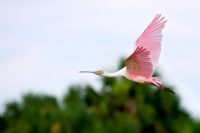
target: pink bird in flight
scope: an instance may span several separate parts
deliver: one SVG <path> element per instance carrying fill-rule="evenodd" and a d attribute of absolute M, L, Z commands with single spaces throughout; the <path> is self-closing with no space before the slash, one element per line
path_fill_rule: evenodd
<path fill-rule="evenodd" d="M 155 17 L 152 21 L 140 36 L 135 42 L 134 51 L 125 61 L 126 65 L 125 67 L 116 72 L 109 72 L 101 70 L 97 71 L 80 71 L 80 73 L 93 73 L 100 76 L 112 77 L 116 77 L 123 76 L 128 79 L 131 80 L 141 83 L 151 84 L 161 90 L 169 92 L 174 94 L 176 93 L 172 90 L 168 88 L 161 85 L 161 81 L 160 77 L 153 77 L 153 72 L 158 61 L 161 49 L 162 33 L 162 29 L 164 28 L 165 24 L 167 21 L 159 14 L 155 16 Z"/>

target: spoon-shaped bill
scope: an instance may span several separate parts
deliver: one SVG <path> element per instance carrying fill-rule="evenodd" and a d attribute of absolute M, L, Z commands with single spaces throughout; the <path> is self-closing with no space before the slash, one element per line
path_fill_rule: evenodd
<path fill-rule="evenodd" d="M 79 71 L 79 73 L 92 73 L 98 75 L 102 75 L 104 72 L 101 70 L 97 71 Z"/>
<path fill-rule="evenodd" d="M 95 71 L 79 71 L 79 73 L 95 73 Z"/>

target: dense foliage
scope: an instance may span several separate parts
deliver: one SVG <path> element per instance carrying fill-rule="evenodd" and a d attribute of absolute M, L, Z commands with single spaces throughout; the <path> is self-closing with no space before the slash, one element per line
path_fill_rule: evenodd
<path fill-rule="evenodd" d="M 0 132 L 3 133 L 73 133 L 141 133 L 139 132 L 148 133 L 154 132 L 159 133 L 200 133 L 200 123 L 192 119 L 188 113 L 181 108 L 179 98 L 175 95 L 165 92 L 157 91 L 156 89 L 149 86 L 129 81 L 123 78 L 102 78 L 102 89 L 98 91 L 89 85 L 83 86 L 78 86 L 78 85 L 70 87 L 68 93 L 63 98 L 62 102 L 58 102 L 56 98 L 51 96 L 35 94 L 30 93 L 25 95 L 21 103 L 13 102 L 7 104 L 5 111 L 0 117 Z"/>

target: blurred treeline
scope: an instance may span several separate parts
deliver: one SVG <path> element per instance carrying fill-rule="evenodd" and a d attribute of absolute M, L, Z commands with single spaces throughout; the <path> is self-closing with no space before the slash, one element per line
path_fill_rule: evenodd
<path fill-rule="evenodd" d="M 98 92 L 96 89 L 89 85 L 82 86 L 76 85 L 70 87 L 68 92 L 62 99 L 62 101 L 58 101 L 55 97 L 46 95 L 29 93 L 23 96 L 22 102 L 12 102 L 8 103 L 4 112 L 0 117 L 0 133 L 142 133 L 200 133 L 200 122 L 192 118 L 184 109 L 180 107 L 180 101 L 177 95 L 173 95 L 166 92 L 162 92 L 148 85 L 140 84 L 121 78 L 102 78 L 102 88 Z"/>

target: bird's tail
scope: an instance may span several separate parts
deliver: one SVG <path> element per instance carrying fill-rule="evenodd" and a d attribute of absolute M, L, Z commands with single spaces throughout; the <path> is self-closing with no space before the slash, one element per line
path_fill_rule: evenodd
<path fill-rule="evenodd" d="M 159 77 L 152 77 L 154 82 L 155 82 L 159 84 L 163 83 L 161 82 L 161 78 Z"/>
<path fill-rule="evenodd" d="M 177 94 L 175 92 L 167 87 L 161 85 L 162 81 L 161 83 L 161 78 L 159 77 L 153 77 L 153 81 L 152 85 L 154 85 L 155 86 L 161 90 L 166 91 L 173 94 Z"/>

